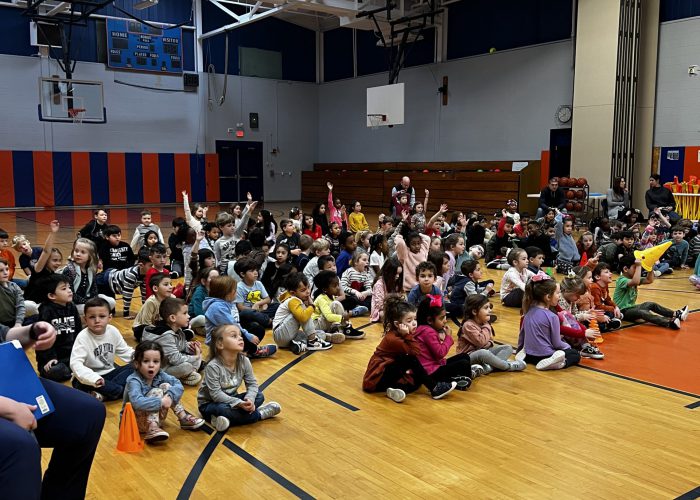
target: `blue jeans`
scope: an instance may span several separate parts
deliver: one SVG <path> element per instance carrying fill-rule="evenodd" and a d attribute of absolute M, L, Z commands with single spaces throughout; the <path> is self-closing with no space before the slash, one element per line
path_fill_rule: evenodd
<path fill-rule="evenodd" d="M 40 380 L 56 409 L 53 413 L 39 420 L 34 435 L 5 418 L 0 418 L 0 482 L 3 486 L 2 494 L 3 498 L 21 498 L 27 500 L 43 498 L 54 498 L 77 499 L 85 497 L 90 470 L 105 420 L 105 407 L 96 400 L 78 391 L 45 379 Z M 42 481 L 40 448 L 53 448 L 51 459 Z"/>
<path fill-rule="evenodd" d="M 10 280 L 19 286 L 24 290 L 27 286 L 28 284 L 28 280 L 16 278 L 12 278 L 14 279 Z"/>
<path fill-rule="evenodd" d="M 208 421 L 214 416 L 222 416 L 227 418 L 232 426 L 251 424 L 260 421 L 260 415 L 258 408 L 264 403 L 264 396 L 262 392 L 258 392 L 254 402 L 256 409 L 252 413 L 238 408 L 232 408 L 229 404 L 212 402 L 200 405 L 199 410 L 203 418 Z M 246 396 L 244 392 L 236 395 L 237 398 L 242 399 Z"/>
<path fill-rule="evenodd" d="M 102 395 L 105 401 L 109 401 L 121 399 L 122 400 L 127 378 L 134 370 L 133 364 L 129 364 L 115 367 L 112 371 L 102 376 L 105 382 L 103 386 L 98 388 L 80 383 L 75 377 L 72 383 L 73 387 L 84 392 L 89 392 L 94 391 Z"/>
<path fill-rule="evenodd" d="M 273 319 L 279 304 L 269 304 L 267 310 L 263 311 L 259 311 L 247 308 L 239 310 L 240 323 L 244 328 L 249 329 L 247 325 L 252 325 L 256 323 L 266 328 L 270 328 L 272 324 L 272 319 Z"/>

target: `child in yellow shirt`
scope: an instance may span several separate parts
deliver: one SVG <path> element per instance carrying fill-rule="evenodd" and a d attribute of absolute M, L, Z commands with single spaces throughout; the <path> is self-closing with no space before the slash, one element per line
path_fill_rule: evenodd
<path fill-rule="evenodd" d="M 361 231 L 365 231 L 369 230 L 369 226 L 364 215 L 361 211 L 362 207 L 360 201 L 353 201 L 353 210 L 348 217 L 348 230 L 353 233 Z"/>

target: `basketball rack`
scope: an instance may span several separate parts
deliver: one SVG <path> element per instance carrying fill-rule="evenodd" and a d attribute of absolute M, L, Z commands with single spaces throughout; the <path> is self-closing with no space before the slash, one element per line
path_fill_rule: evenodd
<path fill-rule="evenodd" d="M 377 130 L 382 123 L 387 121 L 387 115 L 383 114 L 367 114 L 367 118 L 372 130 Z"/>

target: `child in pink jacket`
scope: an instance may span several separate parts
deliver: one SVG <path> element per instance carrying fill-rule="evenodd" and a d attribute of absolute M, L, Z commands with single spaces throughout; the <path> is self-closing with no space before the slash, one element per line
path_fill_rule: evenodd
<path fill-rule="evenodd" d="M 420 348 L 420 353 L 417 357 L 427 374 L 436 382 L 456 382 L 458 390 L 467 390 L 471 384 L 473 378 L 481 374 L 479 371 L 473 372 L 469 354 L 463 353 L 446 359 L 447 354 L 454 343 L 452 338 L 450 329 L 446 323 L 447 315 L 441 295 L 427 295 L 419 304 L 417 312 L 417 319 L 418 327 L 414 337 Z"/>
<path fill-rule="evenodd" d="M 411 232 L 404 238 L 403 234 L 398 234 L 395 238 L 396 254 L 403 268 L 403 288 L 405 292 L 410 291 L 417 283 L 415 270 L 417 265 L 428 260 L 431 239 L 428 235 Z M 405 218 L 399 226 L 406 226 Z"/>

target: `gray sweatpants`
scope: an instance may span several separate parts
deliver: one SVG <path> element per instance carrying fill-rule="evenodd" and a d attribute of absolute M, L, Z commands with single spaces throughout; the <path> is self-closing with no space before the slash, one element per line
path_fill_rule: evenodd
<path fill-rule="evenodd" d="M 184 378 L 188 376 L 192 373 L 198 370 L 201 364 L 201 360 L 194 364 L 187 362 L 182 363 L 178 365 L 169 365 L 163 370 L 170 375 L 179 379 Z"/>
<path fill-rule="evenodd" d="M 512 346 L 505 344 L 503 345 L 495 345 L 488 349 L 480 349 L 469 353 L 470 360 L 472 364 L 488 364 L 493 368 L 498 370 L 505 371 L 510 367 L 507 361 L 513 352 Z"/>
<path fill-rule="evenodd" d="M 332 331 L 335 326 L 336 330 L 342 323 L 332 323 L 327 320 L 322 314 L 321 316 L 315 320 L 315 325 L 316 329 L 326 332 Z M 335 314 L 342 315 L 345 313 L 345 309 L 339 301 L 333 301 L 331 304 L 331 311 Z"/>
<path fill-rule="evenodd" d="M 309 338 L 317 337 L 324 341 L 327 333 L 317 329 L 315 323 L 311 318 L 303 324 L 296 320 L 292 314 L 289 314 L 273 330 L 273 337 L 276 344 L 280 347 L 288 347 L 293 340 L 305 343 Z"/>

